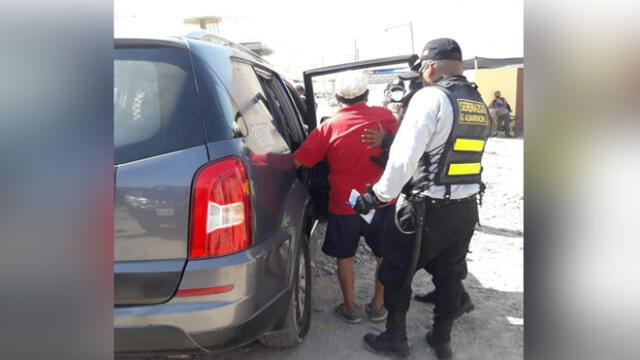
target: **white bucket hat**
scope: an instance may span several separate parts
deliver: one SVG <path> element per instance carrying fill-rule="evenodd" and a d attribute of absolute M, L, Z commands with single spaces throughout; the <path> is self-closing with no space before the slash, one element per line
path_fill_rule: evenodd
<path fill-rule="evenodd" d="M 336 76 L 335 89 L 336 94 L 346 99 L 353 99 L 363 94 L 367 91 L 368 81 L 367 77 L 363 71 L 355 70 L 340 73 Z"/>

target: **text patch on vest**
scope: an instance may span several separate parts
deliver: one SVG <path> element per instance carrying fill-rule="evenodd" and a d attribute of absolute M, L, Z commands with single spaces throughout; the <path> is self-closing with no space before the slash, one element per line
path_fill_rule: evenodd
<path fill-rule="evenodd" d="M 458 122 L 461 124 L 480 125 L 488 125 L 488 120 L 485 106 L 483 103 L 464 99 L 456 99 L 458 104 L 459 112 Z"/>

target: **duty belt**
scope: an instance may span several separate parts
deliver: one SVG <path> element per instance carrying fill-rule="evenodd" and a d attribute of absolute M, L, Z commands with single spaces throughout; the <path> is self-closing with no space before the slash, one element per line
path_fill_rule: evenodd
<path fill-rule="evenodd" d="M 455 203 L 459 203 L 468 202 L 476 200 L 476 195 L 478 194 L 474 194 L 472 195 L 464 198 L 456 199 L 440 199 L 436 198 L 426 197 L 426 204 L 429 205 L 434 205 L 438 206 L 451 204 Z"/>

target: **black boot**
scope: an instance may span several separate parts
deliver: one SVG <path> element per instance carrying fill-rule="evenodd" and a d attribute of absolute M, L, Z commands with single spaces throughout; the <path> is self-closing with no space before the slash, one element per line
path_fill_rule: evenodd
<path fill-rule="evenodd" d="M 400 313 L 396 311 L 390 311 L 388 314 L 386 326 L 386 331 L 378 335 L 371 333 L 369 333 L 364 336 L 365 346 L 366 349 L 376 354 L 403 358 L 409 356 L 409 348 L 406 333 L 406 313 Z"/>
<path fill-rule="evenodd" d="M 427 333 L 426 338 L 427 343 L 435 350 L 438 359 L 452 359 L 452 353 L 450 345 L 450 336 L 453 324 L 455 313 L 454 315 L 442 316 L 434 315 L 434 321 L 432 330 Z"/>
<path fill-rule="evenodd" d="M 378 335 L 371 333 L 369 333 L 364 336 L 365 346 L 366 349 L 376 354 L 387 356 L 404 358 L 409 356 L 409 347 L 406 339 L 400 340 L 387 331 L 386 331 Z"/>
<path fill-rule="evenodd" d="M 436 354 L 436 357 L 441 360 L 448 359 L 452 359 L 452 352 L 450 344 L 450 341 L 444 342 L 438 342 L 433 338 L 432 331 L 429 331 L 426 336 L 426 340 L 429 346 L 433 348 Z"/>

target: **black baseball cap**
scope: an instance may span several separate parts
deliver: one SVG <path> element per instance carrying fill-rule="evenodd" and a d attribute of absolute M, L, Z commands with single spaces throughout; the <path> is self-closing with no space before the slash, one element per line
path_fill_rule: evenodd
<path fill-rule="evenodd" d="M 462 61 L 462 55 L 460 47 L 456 41 L 452 39 L 448 38 L 440 38 L 429 41 L 424 47 L 421 55 L 419 60 L 447 60 Z"/>

